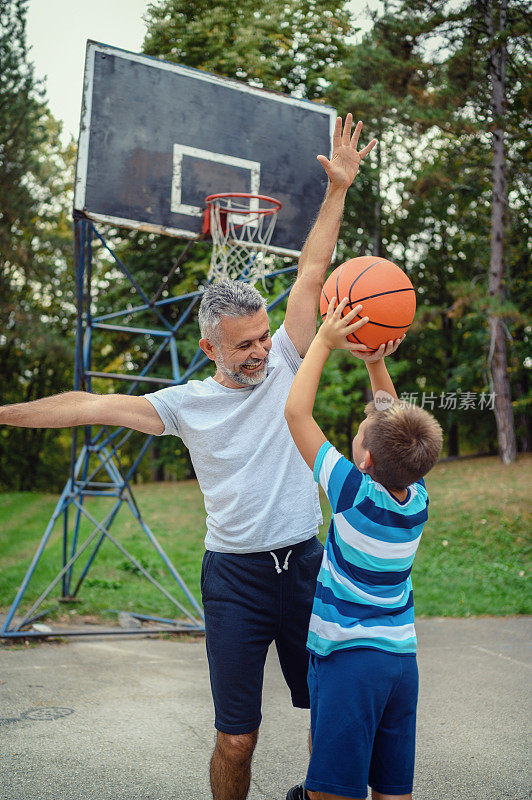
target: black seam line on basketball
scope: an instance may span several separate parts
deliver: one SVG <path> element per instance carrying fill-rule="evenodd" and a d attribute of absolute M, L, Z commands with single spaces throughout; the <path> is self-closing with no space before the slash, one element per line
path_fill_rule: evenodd
<path fill-rule="evenodd" d="M 339 269 L 337 277 L 336 286 L 336 293 L 337 303 L 339 304 L 343 298 L 339 298 L 339 282 L 340 276 L 345 265 L 345 263 L 344 262 Z"/>
<path fill-rule="evenodd" d="M 351 332 L 349 335 L 355 338 L 358 343 L 363 345 L 367 347 L 367 345 L 358 338 L 354 332 Z"/>
<path fill-rule="evenodd" d="M 322 293 L 326 300 L 328 306 L 330 302 L 323 288 L 322 289 Z"/>
<path fill-rule="evenodd" d="M 368 270 L 377 265 L 386 261 L 386 259 L 379 259 L 376 261 L 369 265 L 362 271 L 352 283 L 349 289 L 348 298 L 351 303 L 351 294 L 352 288 L 356 283 Z M 338 281 L 337 283 L 337 296 L 338 294 Z"/>
<path fill-rule="evenodd" d="M 392 325 L 379 323 L 374 321 L 370 319 L 366 324 L 376 325 L 376 326 L 388 328 L 396 328 L 398 329 L 403 328 L 407 328 L 410 326 L 411 322 L 407 324 L 399 325 Z M 362 319 L 363 318 L 361 314 L 357 314 L 354 318 L 359 317 L 357 318 Z"/>
<path fill-rule="evenodd" d="M 368 299 L 371 299 L 379 296 L 383 296 L 388 294 L 397 293 L 408 291 L 414 291 L 413 287 L 409 288 L 405 288 L 396 290 L 390 290 L 376 294 L 361 298 L 359 298 L 354 302 L 350 301 L 351 308 L 359 304 Z"/>

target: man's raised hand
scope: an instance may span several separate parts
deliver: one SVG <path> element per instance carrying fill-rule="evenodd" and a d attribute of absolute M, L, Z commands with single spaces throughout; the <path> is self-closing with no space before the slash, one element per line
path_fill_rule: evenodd
<path fill-rule="evenodd" d="M 345 124 L 342 131 L 342 118 L 337 118 L 333 135 L 333 150 L 330 160 L 322 155 L 316 156 L 326 172 L 331 184 L 337 187 L 346 189 L 350 186 L 357 174 L 361 161 L 373 148 L 378 142 L 374 138 L 368 145 L 361 150 L 357 150 L 358 141 L 362 127 L 362 121 L 358 122 L 352 135 L 351 131 L 353 118 L 350 112 L 346 117 Z"/>

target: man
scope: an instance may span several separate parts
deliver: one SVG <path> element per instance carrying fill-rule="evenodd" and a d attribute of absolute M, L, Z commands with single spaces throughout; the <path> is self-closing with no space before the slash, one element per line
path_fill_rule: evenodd
<path fill-rule="evenodd" d="M 0 408 L 0 423 L 25 427 L 63 427 L 92 424 L 119 425 L 155 435 L 178 434 L 188 446 L 204 498 L 207 514 L 206 552 L 202 570 L 202 594 L 205 612 L 207 650 L 215 710 L 217 738 L 211 764 L 211 786 L 214 800 L 245 800 L 249 789 L 251 760 L 260 725 L 263 670 L 268 646 L 275 640 L 281 665 L 295 706 L 308 708 L 306 636 L 322 548 L 315 536 L 321 517 L 312 474 L 295 448 L 284 419 L 284 406 L 294 376 L 314 336 L 321 290 L 338 236 L 347 190 L 357 174 L 361 160 L 375 146 L 375 139 L 358 153 L 357 146 L 362 125 L 359 121 L 351 137 L 352 116 L 348 114 L 343 131 L 340 117 L 336 122 L 331 160 L 318 155 L 330 181 L 318 216 L 301 253 L 297 278 L 290 293 L 284 325 L 271 338 L 264 300 L 254 287 L 226 280 L 208 288 L 200 305 L 201 348 L 216 365 L 215 376 L 139 397 L 74 392 Z"/>

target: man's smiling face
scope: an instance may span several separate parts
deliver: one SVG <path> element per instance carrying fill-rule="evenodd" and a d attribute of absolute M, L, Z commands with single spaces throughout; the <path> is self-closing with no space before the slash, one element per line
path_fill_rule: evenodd
<path fill-rule="evenodd" d="M 254 314 L 236 317 L 224 316 L 217 327 L 215 341 L 201 340 L 200 345 L 211 359 L 215 361 L 217 368 L 215 379 L 221 384 L 230 388 L 240 388 L 259 384 L 265 379 L 267 372 L 268 357 L 272 344 L 267 313 L 263 308 Z"/>

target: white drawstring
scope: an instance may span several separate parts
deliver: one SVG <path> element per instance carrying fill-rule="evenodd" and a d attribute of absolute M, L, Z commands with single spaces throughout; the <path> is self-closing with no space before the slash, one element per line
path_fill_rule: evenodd
<path fill-rule="evenodd" d="M 279 566 L 279 562 L 277 557 L 275 553 L 272 551 L 270 551 L 270 555 L 273 557 L 275 564 L 275 568 L 277 573 L 280 574 L 282 571 L 281 567 Z"/>
<path fill-rule="evenodd" d="M 274 551 L 270 551 L 270 555 L 274 558 L 276 572 L 279 574 L 284 570 L 287 571 L 288 569 L 288 561 L 292 551 L 291 549 L 287 554 L 282 568 L 280 567 L 278 559 Z"/>

